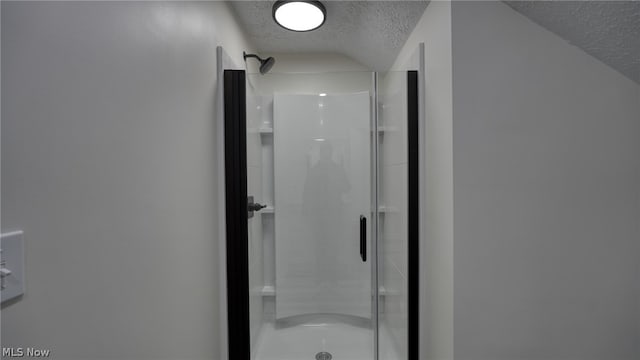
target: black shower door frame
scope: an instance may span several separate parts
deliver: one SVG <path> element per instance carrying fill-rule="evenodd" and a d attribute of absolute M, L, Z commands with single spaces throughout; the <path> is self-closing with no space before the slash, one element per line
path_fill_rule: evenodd
<path fill-rule="evenodd" d="M 227 289 L 228 351 L 229 360 L 250 360 L 250 321 L 249 290 L 247 180 L 246 114 L 246 74 L 244 70 L 224 70 L 224 112 L 225 188 Z M 419 114 L 418 71 L 407 71 L 407 89 L 408 169 L 408 345 L 408 360 L 419 360 L 419 175 Z"/>

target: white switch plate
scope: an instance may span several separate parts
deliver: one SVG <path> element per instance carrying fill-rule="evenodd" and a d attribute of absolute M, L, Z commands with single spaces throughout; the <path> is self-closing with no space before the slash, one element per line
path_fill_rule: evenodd
<path fill-rule="evenodd" d="M 3 302 L 17 297 L 23 295 L 24 291 L 24 258 L 23 231 L 15 231 L 1 234 L 0 241 L 0 259 L 2 263 L 2 267 L 12 272 L 1 280 L 4 288 L 0 290 L 1 300 Z"/>

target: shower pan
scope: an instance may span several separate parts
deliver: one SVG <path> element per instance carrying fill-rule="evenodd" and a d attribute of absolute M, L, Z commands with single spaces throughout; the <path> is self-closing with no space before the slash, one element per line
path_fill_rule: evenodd
<path fill-rule="evenodd" d="M 416 71 L 389 72 L 380 80 L 377 73 L 359 72 L 303 74 L 248 74 L 242 70 L 224 70 L 224 116 L 228 351 L 230 360 L 300 360 L 304 359 L 365 360 L 400 360 L 417 359 L 418 349 L 418 202 L 418 75 Z"/>

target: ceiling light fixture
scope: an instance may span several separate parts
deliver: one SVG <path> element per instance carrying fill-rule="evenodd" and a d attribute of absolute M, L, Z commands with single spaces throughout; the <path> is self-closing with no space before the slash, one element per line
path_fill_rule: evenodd
<path fill-rule="evenodd" d="M 275 21 L 282 27 L 288 30 L 299 32 L 303 32 L 315 30 L 324 24 L 326 16 L 326 9 L 320 1 L 290 0 L 279 0 L 274 3 L 272 14 Z"/>

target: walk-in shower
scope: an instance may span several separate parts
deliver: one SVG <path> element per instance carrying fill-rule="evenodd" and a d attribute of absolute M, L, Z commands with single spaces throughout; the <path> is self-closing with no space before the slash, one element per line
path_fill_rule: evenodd
<path fill-rule="evenodd" d="M 414 359 L 417 352 L 417 265 L 417 218 L 418 76 L 416 71 L 389 72 L 382 77 L 370 72 L 295 74 L 247 74 L 241 70 L 224 70 L 226 228 L 229 360 L 300 360 L 304 359 L 387 360 Z"/>

